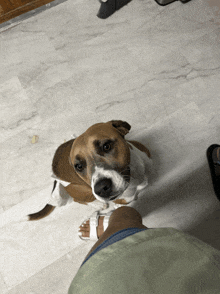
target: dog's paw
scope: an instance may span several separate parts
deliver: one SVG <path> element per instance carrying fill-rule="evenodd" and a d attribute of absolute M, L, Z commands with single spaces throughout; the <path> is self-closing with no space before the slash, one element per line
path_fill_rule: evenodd
<path fill-rule="evenodd" d="M 92 201 L 94 202 L 89 202 L 88 205 L 95 208 L 96 210 L 103 211 L 101 210 L 106 209 L 110 206 L 109 205 L 108 203 L 104 203 L 97 200 Z"/>
<path fill-rule="evenodd" d="M 127 205 L 125 204 L 114 204 L 114 209 L 115 209 L 122 207 Z"/>

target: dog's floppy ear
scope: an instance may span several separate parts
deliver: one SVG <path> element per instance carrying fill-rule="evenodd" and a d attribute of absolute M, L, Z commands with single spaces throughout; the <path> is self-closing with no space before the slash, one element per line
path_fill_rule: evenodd
<path fill-rule="evenodd" d="M 74 201 L 81 203 L 86 204 L 86 202 L 90 202 L 95 200 L 95 197 L 93 196 L 91 187 L 84 182 L 77 174 L 72 166 L 69 161 L 70 152 L 72 147 L 72 145 L 75 139 L 72 139 L 60 145 L 57 149 L 53 158 L 52 165 L 53 177 L 58 179 L 69 183 L 65 188 L 66 192 L 72 197 Z M 56 207 L 48 203 L 42 210 L 32 214 L 28 214 L 28 220 L 38 220 L 45 217 L 51 213 Z M 57 181 L 55 181 L 52 193 L 56 187 Z"/>
<path fill-rule="evenodd" d="M 112 124 L 112 126 L 116 128 L 123 137 L 128 133 L 130 132 L 128 131 L 132 128 L 131 127 L 127 122 L 119 120 L 111 120 L 113 121 L 108 122 Z"/>
<path fill-rule="evenodd" d="M 61 180 L 68 182 L 72 184 L 76 184 L 80 185 L 81 184 L 85 184 L 83 180 L 79 177 L 75 171 L 74 167 L 70 164 L 69 159 L 70 153 L 72 146 L 73 143 L 75 139 L 72 139 L 60 145 L 57 149 L 53 158 L 52 166 L 52 170 L 55 176 Z"/>

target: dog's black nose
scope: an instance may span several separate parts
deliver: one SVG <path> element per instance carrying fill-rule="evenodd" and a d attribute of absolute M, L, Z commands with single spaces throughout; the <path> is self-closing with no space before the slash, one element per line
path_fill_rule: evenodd
<path fill-rule="evenodd" d="M 110 195 L 112 191 L 112 180 L 108 178 L 105 178 L 100 180 L 95 184 L 94 188 L 94 192 L 99 196 L 104 198 L 108 198 Z"/>

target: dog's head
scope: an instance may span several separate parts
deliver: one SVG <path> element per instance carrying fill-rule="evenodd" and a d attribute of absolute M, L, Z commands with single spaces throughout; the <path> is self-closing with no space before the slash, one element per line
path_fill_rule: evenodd
<path fill-rule="evenodd" d="M 130 174 L 129 166 L 130 160 L 130 154 L 128 142 L 123 138 L 129 131 L 131 127 L 127 122 L 116 120 L 105 123 L 99 123 L 92 126 L 85 132 L 74 140 L 70 153 L 69 160 L 78 176 L 86 183 L 91 186 L 94 196 L 99 200 L 104 202 L 113 200 L 123 193 L 129 184 Z"/>

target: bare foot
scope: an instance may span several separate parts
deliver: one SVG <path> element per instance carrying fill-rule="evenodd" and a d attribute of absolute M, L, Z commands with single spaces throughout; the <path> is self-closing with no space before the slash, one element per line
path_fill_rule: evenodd
<path fill-rule="evenodd" d="M 79 232 L 82 232 L 82 237 L 89 237 L 90 235 L 90 222 L 89 220 L 84 224 L 82 224 L 79 228 Z M 104 232 L 103 224 L 104 216 L 100 216 L 98 220 L 97 235 L 99 239 L 100 237 Z"/>

